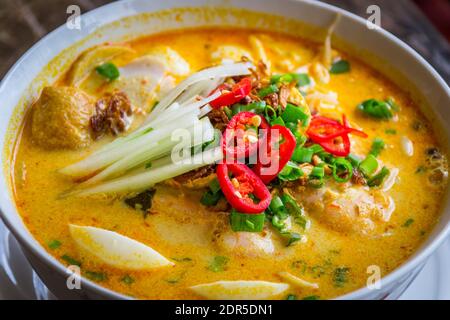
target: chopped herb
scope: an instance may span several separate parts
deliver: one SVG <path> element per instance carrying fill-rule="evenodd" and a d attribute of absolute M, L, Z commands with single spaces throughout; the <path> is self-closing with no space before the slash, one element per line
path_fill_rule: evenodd
<path fill-rule="evenodd" d="M 330 69 L 330 73 L 334 74 L 338 74 L 345 73 L 350 71 L 350 65 L 348 61 L 344 60 L 339 60 L 335 62 L 334 62 L 331 67 Z"/>
<path fill-rule="evenodd" d="M 145 164 L 145 169 L 148 169 L 152 167 L 152 162 L 149 162 Z"/>
<path fill-rule="evenodd" d="M 303 300 L 319 300 L 320 298 L 321 297 L 314 295 L 310 295 L 312 296 L 306 296 L 301 299 Z"/>
<path fill-rule="evenodd" d="M 126 275 L 120 280 L 124 283 L 128 285 L 130 285 L 134 283 L 135 282 L 134 278 L 129 275 Z"/>
<path fill-rule="evenodd" d="M 351 268 L 345 267 L 339 267 L 334 270 L 333 279 L 333 280 L 335 287 L 343 288 L 342 287 L 347 283 L 348 279 L 348 276 L 350 269 Z"/>
<path fill-rule="evenodd" d="M 378 162 L 375 157 L 371 154 L 369 154 L 359 165 L 359 170 L 367 177 L 371 176 L 377 169 L 378 167 Z"/>
<path fill-rule="evenodd" d="M 293 181 L 297 180 L 304 175 L 304 174 L 301 168 L 297 166 L 294 162 L 289 161 L 283 168 L 278 175 L 278 178 L 283 181 Z"/>
<path fill-rule="evenodd" d="M 394 129 L 386 129 L 385 132 L 387 134 L 393 135 L 397 134 L 397 131 Z"/>
<path fill-rule="evenodd" d="M 402 226 L 404 227 L 408 227 L 412 225 L 414 223 L 414 219 L 410 218 L 406 220 Z"/>
<path fill-rule="evenodd" d="M 81 262 L 80 262 L 77 260 L 66 254 L 62 256 L 61 255 L 61 260 L 62 259 L 70 265 L 72 265 L 81 266 Z"/>
<path fill-rule="evenodd" d="M 264 225 L 265 219 L 265 213 L 257 214 L 252 214 L 240 213 L 233 209 L 231 213 L 230 218 L 231 229 L 236 232 L 240 231 L 249 232 L 258 232 L 262 231 Z"/>
<path fill-rule="evenodd" d="M 310 84 L 311 82 L 310 77 L 305 73 L 301 73 L 297 75 L 297 83 L 298 87 L 302 87 Z"/>
<path fill-rule="evenodd" d="M 150 189 L 140 193 L 133 197 L 127 198 L 124 200 L 125 204 L 132 208 L 136 210 L 140 210 L 144 212 L 144 218 L 147 214 L 149 209 L 151 208 L 152 204 L 152 199 L 155 193 L 155 189 Z"/>
<path fill-rule="evenodd" d="M 383 167 L 380 171 L 380 172 L 375 175 L 369 179 L 368 178 L 367 185 L 370 187 L 380 186 L 383 182 L 386 177 L 390 174 L 390 170 L 386 167 Z"/>
<path fill-rule="evenodd" d="M 100 75 L 106 78 L 110 81 L 117 79 L 120 75 L 120 73 L 118 69 L 114 64 L 110 62 L 107 62 L 97 67 L 96 70 Z"/>
<path fill-rule="evenodd" d="M 183 276 L 184 277 L 186 272 L 185 271 L 181 273 L 175 277 L 167 279 L 165 279 L 166 282 L 170 284 L 175 284 L 182 280 Z"/>
<path fill-rule="evenodd" d="M 362 160 L 357 156 L 351 153 L 347 156 L 347 160 L 351 162 L 350 163 L 355 167 L 358 167 L 360 164 Z"/>
<path fill-rule="evenodd" d="M 297 146 L 294 151 L 293 155 L 292 156 L 292 160 L 293 160 L 300 163 L 307 163 L 311 162 L 312 158 L 312 157 L 314 154 L 314 150 L 310 148 L 306 148 L 301 146 Z"/>
<path fill-rule="evenodd" d="M 200 200 L 201 203 L 206 206 L 215 206 L 219 201 L 222 197 L 222 193 L 220 192 L 214 193 L 210 190 L 207 190 L 202 196 Z"/>
<path fill-rule="evenodd" d="M 299 242 L 302 238 L 300 234 L 293 232 L 289 232 L 288 234 L 288 238 L 287 245 L 285 246 L 290 246 L 297 242 L 298 240 Z"/>
<path fill-rule="evenodd" d="M 332 163 L 332 175 L 335 180 L 340 183 L 344 183 L 349 181 L 352 178 L 353 174 L 353 167 L 350 161 L 349 161 L 344 158 L 335 158 L 335 159 Z"/>
<path fill-rule="evenodd" d="M 85 273 L 86 277 L 94 281 L 101 282 L 106 280 L 107 279 L 107 275 L 104 273 L 100 272 L 86 271 Z"/>
<path fill-rule="evenodd" d="M 220 272 L 224 271 L 229 260 L 230 259 L 224 256 L 215 256 L 213 260 L 209 266 L 208 269 L 213 272 Z"/>
<path fill-rule="evenodd" d="M 307 125 L 309 122 L 310 116 L 307 111 L 305 111 L 303 107 L 293 105 L 288 103 L 284 111 L 281 116 L 285 123 L 297 123 L 300 121 L 303 125 Z"/>
<path fill-rule="evenodd" d="M 369 116 L 374 118 L 383 119 L 391 119 L 393 116 L 392 107 L 387 102 L 374 99 L 364 100 L 361 104 L 357 105 L 357 109 Z"/>
<path fill-rule="evenodd" d="M 263 88 L 258 92 L 258 96 L 262 99 L 267 96 L 273 93 L 277 93 L 279 91 L 278 87 L 274 84 L 272 84 L 267 87 Z"/>
<path fill-rule="evenodd" d="M 48 242 L 48 247 L 53 250 L 54 250 L 60 247 L 62 243 L 58 240 L 53 240 Z"/>
<path fill-rule="evenodd" d="M 375 157 L 377 157 L 385 147 L 385 143 L 382 139 L 377 137 L 373 140 L 371 148 L 369 153 L 373 155 Z"/>
<path fill-rule="evenodd" d="M 293 294 L 289 294 L 286 298 L 286 300 L 297 300 L 297 296 Z"/>

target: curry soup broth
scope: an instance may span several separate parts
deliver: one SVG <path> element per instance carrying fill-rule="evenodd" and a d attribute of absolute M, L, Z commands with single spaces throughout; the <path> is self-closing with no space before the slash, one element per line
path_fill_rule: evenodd
<path fill-rule="evenodd" d="M 17 206 L 28 228 L 47 251 L 63 263 L 69 265 L 67 256 L 80 262 L 83 273 L 105 287 L 138 298 L 163 299 L 182 299 L 201 298 L 189 290 L 189 286 L 221 280 L 264 280 L 283 283 L 277 272 L 287 271 L 306 280 L 319 284 L 319 289 L 292 287 L 279 298 L 284 299 L 288 293 L 299 297 L 316 296 L 322 299 L 335 297 L 364 286 L 368 277 L 367 268 L 372 265 L 379 266 L 383 277 L 406 260 L 427 236 L 439 217 L 441 190 L 429 185 L 428 176 L 417 169 L 426 164 L 426 149 L 438 145 L 430 126 L 406 93 L 356 58 L 342 54 L 351 64 L 351 72 L 331 76 L 331 82 L 320 86 L 325 90 L 332 90 L 338 94 L 340 107 L 353 125 L 362 128 L 370 136 L 367 140 L 352 135 L 352 151 L 362 155 L 367 154 L 373 139 L 380 136 L 388 147 L 378 157 L 383 163 L 399 169 L 397 182 L 388 193 L 394 199 L 396 208 L 389 222 L 383 224 L 383 232 L 373 237 L 350 232 L 339 232 L 306 209 L 312 225 L 306 233 L 306 241 L 287 248 L 277 243 L 275 254 L 266 256 L 249 256 L 221 250 L 213 240 L 214 229 L 228 221 L 225 213 L 212 212 L 199 203 L 203 190 L 196 191 L 172 188 L 162 184 L 156 188 L 151 214 L 145 215 L 127 206 L 119 199 L 81 199 L 76 197 L 60 198 L 60 193 L 73 187 L 72 182 L 58 174 L 57 170 L 81 159 L 100 146 L 104 141 L 97 142 L 86 149 L 73 151 L 65 150 L 50 151 L 37 146 L 32 142 L 29 121 L 26 121 L 18 143 L 13 176 Z M 274 71 L 287 72 L 290 62 L 297 67 L 309 63 L 321 49 L 319 45 L 286 35 L 236 29 L 201 29 L 159 34 L 136 40 L 129 43 L 139 57 L 156 44 L 169 46 L 176 51 L 190 64 L 191 70 L 199 70 L 211 65 L 211 53 L 222 44 L 238 45 L 256 56 L 249 42 L 249 36 L 254 33 L 263 39 Z M 69 233 L 68 224 L 95 226 L 120 233 L 150 246 L 175 263 L 173 267 L 162 268 L 151 272 L 132 272 L 108 267 L 77 248 Z M 362 101 L 370 98 L 383 99 L 392 96 L 401 108 L 396 121 L 375 121 L 356 111 L 356 106 Z M 414 156 L 406 157 L 401 145 L 403 135 L 414 142 Z M 216 256 L 225 257 L 227 262 L 218 268 L 213 267 Z M 301 201 L 301 191 L 292 190 Z M 56 239 L 61 245 L 53 245 Z"/>

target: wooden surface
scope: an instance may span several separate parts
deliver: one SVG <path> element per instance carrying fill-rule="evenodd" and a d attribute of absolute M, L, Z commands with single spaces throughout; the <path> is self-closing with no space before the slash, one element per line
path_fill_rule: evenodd
<path fill-rule="evenodd" d="M 4 75 L 14 62 L 30 47 L 47 33 L 65 22 L 67 18 L 66 10 L 69 5 L 74 4 L 79 5 L 83 13 L 111 1 L 109 0 L 0 0 L 0 79 Z M 335 5 L 364 17 L 368 16 L 366 10 L 369 5 L 375 4 L 381 7 L 381 19 L 382 27 L 388 30 L 409 44 L 437 69 L 447 82 L 450 83 L 450 46 L 444 38 L 432 25 L 417 7 L 409 0 L 325 0 L 325 2 Z"/>

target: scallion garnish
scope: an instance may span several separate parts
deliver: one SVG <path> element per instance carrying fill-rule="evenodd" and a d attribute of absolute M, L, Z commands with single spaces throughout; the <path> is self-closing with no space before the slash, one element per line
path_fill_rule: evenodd
<path fill-rule="evenodd" d="M 353 174 L 353 167 L 351 163 L 344 158 L 336 158 L 333 163 L 332 170 L 332 174 L 334 179 L 338 182 L 343 183 L 347 182 L 352 178 Z"/>
<path fill-rule="evenodd" d="M 263 88 L 258 92 L 258 96 L 261 98 L 263 98 L 273 93 L 277 93 L 279 91 L 278 87 L 274 84 L 272 84 L 267 87 Z"/>
<path fill-rule="evenodd" d="M 299 121 L 303 124 L 301 125 L 306 125 L 309 121 L 310 115 L 306 112 L 304 111 L 302 107 L 293 105 L 288 103 L 284 111 L 281 116 L 285 122 L 286 123 L 298 123 Z"/>
<path fill-rule="evenodd" d="M 62 255 L 61 258 L 62 259 L 70 265 L 72 265 L 81 266 L 81 262 L 77 260 L 66 254 L 64 255 Z"/>
<path fill-rule="evenodd" d="M 394 129 L 393 129 L 389 128 L 391 129 L 386 129 L 385 132 L 387 134 L 394 135 L 398 132 Z"/>
<path fill-rule="evenodd" d="M 242 231 L 247 232 L 262 232 L 265 220 L 265 213 L 257 214 L 247 214 L 238 212 L 233 209 L 230 216 L 230 222 L 232 230 L 236 232 Z"/>
<path fill-rule="evenodd" d="M 367 115 L 374 118 L 383 119 L 391 119 L 393 116 L 393 109 L 390 104 L 385 101 L 381 101 L 374 99 L 368 99 L 370 100 L 366 100 L 357 106 L 358 109 Z"/>
<path fill-rule="evenodd" d="M 334 62 L 331 67 L 330 69 L 330 73 L 334 74 L 338 74 L 345 73 L 350 71 L 350 64 L 348 61 L 344 60 L 339 60 L 335 62 Z"/>
<path fill-rule="evenodd" d="M 371 154 L 369 154 L 359 165 L 359 170 L 367 177 L 369 177 L 377 170 L 378 166 L 378 162 L 376 158 Z"/>
<path fill-rule="evenodd" d="M 58 240 L 53 240 L 48 242 L 48 247 L 53 250 L 54 250 L 60 247 L 62 243 Z"/>
<path fill-rule="evenodd" d="M 357 156 L 351 153 L 347 156 L 347 160 L 351 162 L 350 163 L 355 167 L 358 167 L 361 162 L 361 159 Z"/>
<path fill-rule="evenodd" d="M 210 264 L 208 268 L 211 271 L 216 272 L 220 272 L 224 271 L 229 261 L 229 258 L 224 256 L 215 256 L 213 260 Z"/>
<path fill-rule="evenodd" d="M 280 116 L 270 121 L 270 125 L 272 126 L 277 125 L 285 126 L 285 123 L 283 119 Z"/>
<path fill-rule="evenodd" d="M 377 137 L 373 140 L 371 148 L 369 153 L 373 155 L 375 157 L 377 157 L 385 147 L 385 143 L 382 139 Z"/>
<path fill-rule="evenodd" d="M 207 190 L 202 196 L 200 200 L 201 203 L 206 206 L 215 206 L 218 202 L 222 196 L 222 195 L 220 192 L 214 193 L 210 190 Z"/>
<path fill-rule="evenodd" d="M 303 171 L 294 163 L 290 161 L 283 167 L 283 168 L 278 175 L 278 178 L 283 181 L 293 181 L 297 180 L 301 177 L 303 176 Z"/>
<path fill-rule="evenodd" d="M 300 147 L 302 146 L 297 146 L 294 151 L 293 155 L 292 156 L 292 160 L 293 160 L 299 163 L 307 163 L 311 162 L 312 158 L 312 157 L 314 154 L 314 150 L 310 148 Z"/>
<path fill-rule="evenodd" d="M 386 167 L 384 167 L 380 170 L 381 171 L 372 177 L 367 181 L 367 185 L 370 187 L 380 186 L 383 182 L 386 177 L 390 174 L 390 170 Z"/>
<path fill-rule="evenodd" d="M 110 62 L 106 62 L 97 67 L 96 68 L 97 73 L 106 78 L 110 81 L 117 79 L 120 75 L 120 73 L 118 69 L 114 64 Z"/>
<path fill-rule="evenodd" d="M 219 182 L 217 178 L 213 179 L 209 184 L 210 185 L 208 185 L 212 193 L 218 193 L 221 189 Z"/>

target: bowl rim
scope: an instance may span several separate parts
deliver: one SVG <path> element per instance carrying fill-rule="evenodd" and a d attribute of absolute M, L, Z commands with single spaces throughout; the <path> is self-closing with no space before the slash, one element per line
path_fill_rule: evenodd
<path fill-rule="evenodd" d="M 384 284 L 392 283 L 396 280 L 409 273 L 428 258 L 443 242 L 450 233 L 450 221 L 447 221 L 445 226 L 435 237 L 431 242 L 419 248 L 402 264 L 381 279 Z M 20 244 L 61 275 L 67 275 L 66 267 L 45 250 L 25 227 L 29 234 L 28 235 L 22 234 L 3 212 L 3 206 L 0 202 L 0 217 L 8 228 L 20 243 Z M 378 30 L 384 38 L 392 44 L 409 54 L 416 62 L 421 64 L 433 77 L 444 91 L 450 96 L 450 88 L 437 71 L 418 53 L 408 45 L 388 31 L 382 28 Z M 5 86 L 10 80 L 23 61 L 32 56 L 43 46 L 65 30 L 65 23 L 43 37 L 24 53 L 14 64 L 5 75 L 0 83 L 0 94 Z M 107 9 L 118 9 L 141 0 L 121 0 L 123 1 L 112 2 L 104 5 L 82 14 L 83 18 L 88 21 L 95 21 L 97 28 L 110 23 L 108 19 L 103 17 L 100 13 Z M 351 20 L 359 25 L 366 24 L 366 20 L 359 16 L 343 9 L 327 3 L 311 0 L 285 0 L 289 2 L 301 2 L 313 7 L 319 8 L 332 13 L 338 13 Z M 82 276 L 83 285 L 95 293 L 115 299 L 132 299 L 130 297 L 108 288 L 102 286 Z M 362 287 L 358 289 L 337 297 L 334 299 L 360 299 L 370 294 L 372 290 L 366 287 Z M 182 7 L 189 7 L 193 3 L 185 2 Z M 218 7 L 223 7 L 214 2 L 211 6 Z M 141 12 L 136 12 L 133 14 L 127 14 L 126 16 L 143 13 Z M 73 44 L 81 40 L 77 39 L 71 43 Z M 123 16 L 112 21 L 123 19 Z M 256 10 L 250 9 L 250 11 L 258 11 Z M 442 208 L 442 214 L 445 208 Z M 27 239 L 27 235 L 31 240 Z"/>

